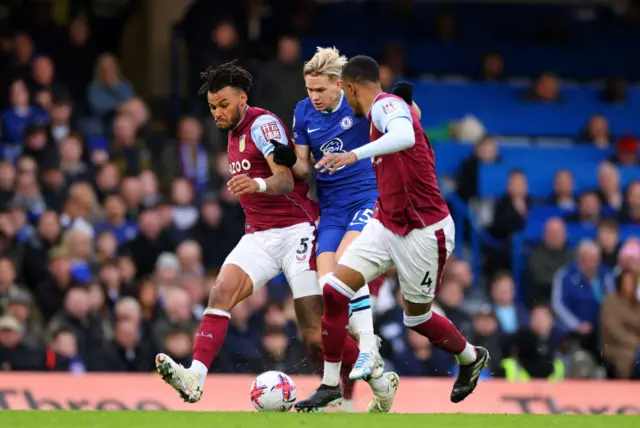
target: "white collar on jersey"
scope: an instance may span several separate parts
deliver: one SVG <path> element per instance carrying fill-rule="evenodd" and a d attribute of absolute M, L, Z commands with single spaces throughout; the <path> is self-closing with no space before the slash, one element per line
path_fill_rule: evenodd
<path fill-rule="evenodd" d="M 339 110 L 343 102 L 344 96 L 344 92 L 345 91 L 341 90 L 340 95 L 340 97 L 337 104 L 335 108 L 330 111 L 327 110 L 321 111 L 321 113 L 326 114 L 330 114 L 334 112 Z"/>
<path fill-rule="evenodd" d="M 385 94 L 385 92 L 383 90 L 382 92 L 378 93 L 374 99 L 369 110 L 366 115 L 367 116 L 369 116 L 369 114 L 371 111 L 373 107 L 373 106 L 381 95 Z"/>
<path fill-rule="evenodd" d="M 243 121 L 245 117 L 249 107 L 249 105 L 247 104 L 244 112 L 241 118 L 238 123 L 232 130 L 232 131 L 238 128 Z"/>

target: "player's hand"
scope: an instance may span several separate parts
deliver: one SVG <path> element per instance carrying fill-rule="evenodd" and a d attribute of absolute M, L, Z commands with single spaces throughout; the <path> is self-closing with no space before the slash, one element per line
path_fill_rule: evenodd
<path fill-rule="evenodd" d="M 410 107 L 413 103 L 413 98 L 414 86 L 411 82 L 402 81 L 393 86 L 392 93 L 402 98 Z"/>
<path fill-rule="evenodd" d="M 236 196 L 241 196 L 243 195 L 257 192 L 259 189 L 259 184 L 254 180 L 246 175 L 243 174 L 232 177 L 227 183 L 227 186 L 229 191 Z"/>
<path fill-rule="evenodd" d="M 277 141 L 272 139 L 270 142 L 274 147 L 274 155 L 273 159 L 276 164 L 291 168 L 296 164 L 297 158 L 295 151 L 288 146 Z"/>
<path fill-rule="evenodd" d="M 339 153 L 329 153 L 325 152 L 322 159 L 316 163 L 315 168 L 319 170 L 319 172 L 323 173 L 329 171 L 330 175 L 332 175 L 340 168 L 344 166 L 349 165 L 356 163 L 358 159 L 353 152 Z"/>

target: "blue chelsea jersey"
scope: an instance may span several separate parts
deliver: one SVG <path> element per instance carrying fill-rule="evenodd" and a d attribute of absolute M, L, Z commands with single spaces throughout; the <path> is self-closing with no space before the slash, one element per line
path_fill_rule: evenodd
<path fill-rule="evenodd" d="M 317 162 L 322 158 L 323 152 L 338 153 L 347 152 L 369 143 L 369 129 L 370 125 L 366 117 L 358 118 L 354 117 L 352 110 L 344 98 L 344 93 L 342 93 L 337 108 L 331 112 L 320 112 L 315 109 L 309 98 L 300 101 L 295 108 L 293 122 L 293 135 L 295 144 L 310 146 L 314 158 Z M 322 173 L 317 173 L 317 192 L 320 205 L 324 207 L 331 205 L 347 206 L 361 199 L 377 195 L 376 177 L 370 159 L 364 159 L 354 164 L 343 167 L 333 175 Z"/>

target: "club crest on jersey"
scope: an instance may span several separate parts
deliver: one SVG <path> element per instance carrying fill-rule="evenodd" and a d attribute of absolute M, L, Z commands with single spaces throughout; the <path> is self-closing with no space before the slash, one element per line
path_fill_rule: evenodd
<path fill-rule="evenodd" d="M 267 141 L 274 140 L 281 141 L 282 137 L 278 126 L 275 121 L 261 125 L 260 128 L 263 135 Z"/>
<path fill-rule="evenodd" d="M 245 151 L 246 143 L 246 137 L 245 135 L 241 135 L 239 139 L 239 150 L 240 152 L 244 152 Z"/>
<path fill-rule="evenodd" d="M 340 122 L 340 126 L 344 129 L 346 130 L 352 127 L 353 123 L 353 119 L 351 117 L 347 116 L 344 116 Z"/>

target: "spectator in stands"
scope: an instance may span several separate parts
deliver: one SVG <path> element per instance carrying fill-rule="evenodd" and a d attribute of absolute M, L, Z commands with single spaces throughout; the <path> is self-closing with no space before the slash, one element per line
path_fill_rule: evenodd
<path fill-rule="evenodd" d="M 52 107 L 50 112 L 51 120 L 47 131 L 48 139 L 58 144 L 65 138 L 71 134 L 73 126 L 72 125 L 73 104 L 68 92 L 64 90 L 59 89 L 53 93 Z"/>
<path fill-rule="evenodd" d="M 172 210 L 172 221 L 171 225 L 173 229 L 173 233 L 178 242 L 187 238 L 189 234 L 189 230 L 197 223 L 199 216 L 199 211 L 195 204 L 196 201 L 193 187 L 187 179 L 183 178 L 177 178 L 172 184 L 171 194 Z"/>
<path fill-rule="evenodd" d="M 134 320 L 117 320 L 115 323 L 113 340 L 107 343 L 102 347 L 92 353 L 88 365 L 90 371 L 143 372 L 151 372 L 154 368 L 154 355 L 158 350 L 149 342 L 140 337 L 139 324 Z"/>
<path fill-rule="evenodd" d="M 95 225 L 95 230 L 97 235 L 107 231 L 111 232 L 114 236 L 118 245 L 123 245 L 135 238 L 138 232 L 138 227 L 134 222 L 126 218 L 126 207 L 124 201 L 120 195 L 116 194 L 112 194 L 107 197 L 104 202 L 105 212 L 105 217 L 104 221 L 100 222 Z"/>
<path fill-rule="evenodd" d="M 49 343 L 48 351 L 53 351 L 55 358 L 55 362 L 49 368 L 58 371 L 64 371 L 76 373 L 84 373 L 86 369 L 85 363 L 78 353 L 77 343 L 74 332 L 70 328 L 62 327 L 52 333 Z"/>
<path fill-rule="evenodd" d="M 544 379 L 561 380 L 564 376 L 564 367 L 562 362 L 556 358 L 557 334 L 554 330 L 554 322 L 553 317 L 548 307 L 543 305 L 536 305 L 532 310 L 530 323 L 516 334 L 510 347 L 510 357 L 502 361 L 504 376 L 508 381 L 527 381 L 531 379 Z"/>
<path fill-rule="evenodd" d="M 392 92 L 393 85 L 396 80 L 393 71 L 389 66 L 385 64 L 380 64 L 380 82 L 382 87 L 385 92 Z"/>
<path fill-rule="evenodd" d="M 597 242 L 600 247 L 602 258 L 602 263 L 613 269 L 617 265 L 618 254 L 620 246 L 618 223 L 612 219 L 605 219 L 598 224 L 597 235 Z"/>
<path fill-rule="evenodd" d="M 95 178 L 97 195 L 101 202 L 110 194 L 118 193 L 118 189 L 120 181 L 120 170 L 116 164 L 111 162 L 107 162 L 97 168 L 97 172 Z"/>
<path fill-rule="evenodd" d="M 614 367 L 616 377 L 627 379 L 633 375 L 637 366 L 640 362 L 640 306 L 637 296 L 638 275 L 634 272 L 626 270 L 618 276 L 616 291 L 607 296 L 602 306 L 601 319 L 602 342 L 603 358 Z"/>
<path fill-rule="evenodd" d="M 24 343 L 31 347 L 39 347 L 43 342 L 43 320 L 30 294 L 24 290 L 15 291 L 9 295 L 6 301 L 6 313 L 14 317 L 20 324 L 24 339 Z"/>
<path fill-rule="evenodd" d="M 303 64 L 300 57 L 301 53 L 300 40 L 296 37 L 287 35 L 281 37 L 278 43 L 277 58 L 262 68 L 262 77 L 257 81 L 253 96 L 256 104 L 272 112 L 279 117 L 288 119 L 299 101 L 308 96 L 302 73 Z"/>
<path fill-rule="evenodd" d="M 498 272 L 492 279 L 490 287 L 491 291 L 491 298 L 493 306 L 492 314 L 495 314 L 498 324 L 499 331 L 506 334 L 512 334 L 529 323 L 529 314 L 525 307 L 515 301 L 515 285 L 512 276 L 507 272 Z"/>
<path fill-rule="evenodd" d="M 602 218 L 600 199 L 596 191 L 585 191 L 579 198 L 579 203 L 577 211 L 567 214 L 565 217 L 568 222 L 578 223 L 586 227 L 596 227 Z"/>
<path fill-rule="evenodd" d="M 181 274 L 191 274 L 203 277 L 204 275 L 204 269 L 202 263 L 202 252 L 198 242 L 191 240 L 185 240 L 176 248 L 176 255 L 179 261 Z"/>
<path fill-rule="evenodd" d="M 0 211 L 6 211 L 14 195 L 16 172 L 13 164 L 8 161 L 0 161 Z"/>
<path fill-rule="evenodd" d="M 527 178 L 523 172 L 519 170 L 512 170 L 509 174 L 506 191 L 506 195 L 499 199 L 496 203 L 493 216 L 493 224 L 491 228 L 492 235 L 497 239 L 506 240 L 512 233 L 523 230 L 529 210 L 533 203 L 532 199 L 528 195 L 528 187 Z"/>
<path fill-rule="evenodd" d="M 640 239 L 636 237 L 633 237 L 626 240 L 622 246 L 618 254 L 618 263 L 616 267 L 617 274 L 619 275 L 622 271 L 627 270 L 640 275 Z M 640 286 L 637 293 L 640 300 Z"/>
<path fill-rule="evenodd" d="M 202 83 L 198 73 L 210 66 L 215 68 L 221 64 L 237 59 L 241 62 L 245 62 L 246 56 L 244 50 L 240 43 L 236 26 L 232 22 L 224 21 L 218 23 L 210 33 L 208 42 L 198 46 L 194 46 L 190 51 L 191 76 L 194 76 L 190 83 L 191 92 L 196 94 Z"/>
<path fill-rule="evenodd" d="M 30 73 L 32 59 L 34 55 L 35 49 L 32 38 L 26 32 L 16 32 L 13 37 L 14 51 L 14 55 L 10 63 L 6 75 L 9 80 L 17 79 L 27 79 Z"/>
<path fill-rule="evenodd" d="M 206 195 L 202 203 L 198 222 L 190 231 L 190 237 L 198 242 L 202 249 L 204 266 L 208 269 L 219 269 L 230 250 L 229 245 L 234 239 L 230 237 L 234 234 L 224 227 L 224 213 L 220 204 L 215 195 Z"/>
<path fill-rule="evenodd" d="M 486 129 L 483 123 L 473 114 L 467 114 L 462 119 L 452 122 L 449 127 L 450 134 L 452 140 L 466 142 L 477 141 L 486 136 Z"/>
<path fill-rule="evenodd" d="M 483 57 L 482 63 L 480 80 L 487 82 L 500 82 L 504 80 L 504 60 L 502 56 L 499 52 L 487 52 Z"/>
<path fill-rule="evenodd" d="M 602 101 L 611 104 L 625 105 L 628 102 L 626 86 L 626 82 L 624 78 L 620 77 L 613 78 L 607 79 L 604 89 L 601 96 Z"/>
<path fill-rule="evenodd" d="M 182 288 L 173 287 L 173 288 L 166 287 L 163 292 L 164 310 L 160 315 L 159 319 L 154 323 L 153 330 L 153 338 L 156 343 L 163 343 L 168 332 L 176 328 L 185 328 L 193 331 L 197 326 L 197 322 L 192 311 L 192 307 L 195 302 L 192 302 L 188 292 Z"/>
<path fill-rule="evenodd" d="M 113 123 L 113 140 L 111 146 L 111 160 L 118 166 L 121 176 L 137 176 L 143 171 L 151 167 L 151 155 L 144 141 L 136 136 L 136 129 L 134 119 L 131 115 L 122 113 L 115 116 Z"/>
<path fill-rule="evenodd" d="M 626 200 L 620 212 L 619 216 L 622 223 L 629 224 L 640 224 L 640 181 L 634 181 L 628 185 L 627 191 Z"/>
<path fill-rule="evenodd" d="M 592 143 L 594 147 L 603 148 L 607 148 L 611 142 L 611 137 L 608 120 L 605 116 L 598 115 L 591 116 L 587 125 L 578 138 L 578 142 L 583 143 Z"/>
<path fill-rule="evenodd" d="M 478 195 L 478 177 L 480 166 L 484 164 L 492 164 L 500 161 L 496 139 L 486 136 L 476 142 L 474 153 L 462 162 L 458 171 L 458 175 L 455 181 L 458 183 L 457 192 L 462 199 L 467 202 Z"/>
<path fill-rule="evenodd" d="M 24 288 L 16 284 L 16 267 L 13 261 L 5 256 L 0 259 L 0 313 L 7 308 L 9 300 L 14 293 L 27 292 Z"/>
<path fill-rule="evenodd" d="M 97 56 L 97 52 L 94 45 L 89 36 L 89 29 L 87 21 L 85 17 L 79 15 L 72 20 L 69 26 L 68 37 L 68 42 L 63 49 L 57 65 L 59 65 L 61 79 L 69 88 L 74 99 L 78 101 L 84 100 L 86 95 L 86 89 L 91 80 Z"/>
<path fill-rule="evenodd" d="M 79 354 L 85 358 L 92 352 L 97 349 L 101 349 L 104 343 L 106 335 L 102 325 L 102 320 L 94 314 L 90 314 L 90 307 L 89 294 L 86 283 L 75 286 L 67 290 L 64 300 L 64 306 L 53 318 L 49 324 L 49 333 L 63 327 L 68 327 L 74 331 L 78 345 Z"/>
<path fill-rule="evenodd" d="M 139 233 L 135 238 L 123 247 L 132 257 L 138 269 L 137 278 L 140 279 L 149 275 L 153 272 L 156 261 L 163 252 L 173 250 L 173 244 L 161 235 L 162 231 L 158 212 L 154 209 L 147 209 L 141 213 L 139 220 Z"/>
<path fill-rule="evenodd" d="M 460 309 L 460 304 L 462 303 L 464 296 L 464 291 L 461 284 L 450 279 L 449 281 L 441 283 L 437 301 L 439 306 L 446 316 L 466 337 L 470 337 L 472 333 L 472 325 L 470 316 Z"/>
<path fill-rule="evenodd" d="M 202 140 L 202 127 L 197 118 L 188 116 L 179 120 L 178 125 L 176 142 L 170 142 L 163 151 L 161 164 L 158 169 L 162 171 L 163 189 L 170 189 L 172 183 L 176 177 L 185 177 L 190 181 L 198 194 L 202 194 L 209 183 L 211 174 L 215 172 L 215 167 L 212 163 L 214 158 L 208 154 Z"/>
<path fill-rule="evenodd" d="M 603 208 L 604 208 L 612 212 L 617 212 L 622 208 L 624 201 L 624 196 L 620 187 L 620 175 L 618 170 L 615 165 L 609 162 L 603 162 L 598 169 L 599 192 Z"/>
<path fill-rule="evenodd" d="M 30 81 L 31 85 L 32 102 L 38 105 L 45 110 L 49 110 L 51 105 L 54 88 L 59 86 L 55 81 L 55 67 L 51 58 L 47 56 L 41 55 L 35 57 L 32 61 L 31 77 Z M 47 93 L 48 100 L 44 102 L 42 100 L 41 94 Z"/>
<path fill-rule="evenodd" d="M 609 158 L 614 163 L 621 166 L 638 166 L 640 162 L 639 163 L 638 151 L 640 147 L 640 142 L 632 136 L 628 135 L 620 138 L 616 143 L 616 153 Z"/>
<path fill-rule="evenodd" d="M 158 180 L 156 175 L 152 170 L 147 170 L 142 172 L 139 176 L 140 181 L 141 203 L 142 207 L 150 207 L 154 206 L 158 203 L 160 199 L 159 188 Z"/>
<path fill-rule="evenodd" d="M 146 279 L 139 284 L 139 289 L 138 298 L 140 302 L 142 318 L 142 322 L 145 327 L 146 328 L 150 327 L 155 320 L 159 317 L 160 312 L 158 290 L 153 281 Z"/>
<path fill-rule="evenodd" d="M 0 114 L 0 141 L 3 145 L 2 149 L 3 158 L 9 160 L 15 160 L 22 148 L 15 145 L 22 142 L 26 128 L 29 124 L 44 125 L 48 119 L 47 114 L 41 109 L 30 104 L 29 95 L 29 91 L 24 80 L 16 80 L 11 83 L 9 90 L 10 103 L 9 107 Z"/>
<path fill-rule="evenodd" d="M 500 322 L 493 311 L 491 305 L 482 305 L 478 311 L 474 315 L 472 321 L 473 329 L 473 333 L 470 340 L 487 349 L 492 356 L 492 360 L 489 371 L 494 372 L 499 369 L 500 363 L 503 353 L 503 348 L 508 337 L 501 331 Z"/>
<path fill-rule="evenodd" d="M 27 346 L 23 341 L 20 323 L 13 317 L 9 315 L 5 315 L 0 318 L 0 368 L 4 371 L 18 371 L 41 370 L 45 369 L 45 359 L 44 352 L 38 349 L 33 349 Z"/>
<path fill-rule="evenodd" d="M 532 101 L 552 103 L 558 103 L 563 101 L 559 91 L 559 77 L 553 73 L 547 72 L 540 75 L 533 86 L 522 94 L 522 99 L 528 101 Z"/>
<path fill-rule="evenodd" d="M 28 239 L 23 248 L 22 265 L 22 273 L 21 277 L 28 288 L 34 290 L 37 285 L 45 281 L 49 275 L 48 267 L 49 257 L 49 253 L 59 242 L 61 228 L 60 227 L 59 218 L 56 212 L 52 211 L 46 211 L 39 216 L 37 223 L 36 232 Z"/>
<path fill-rule="evenodd" d="M 92 113 L 98 118 L 102 120 L 108 119 L 114 115 L 119 106 L 133 98 L 134 94 L 134 90 L 130 82 L 122 77 L 118 61 L 114 55 L 107 53 L 102 55 L 97 59 L 96 68 L 92 83 L 88 86 L 88 102 Z"/>
<path fill-rule="evenodd" d="M 90 173 L 89 166 L 83 162 L 83 143 L 80 136 L 74 133 L 67 136 L 60 143 L 60 170 L 64 173 L 66 182 L 85 181 L 90 181 Z"/>
<path fill-rule="evenodd" d="M 552 303 L 555 314 L 564 327 L 575 334 L 585 349 L 590 351 L 595 357 L 599 356 L 599 331 L 598 333 L 600 308 L 608 293 L 614 290 L 614 277 L 610 268 L 601 263 L 601 254 L 600 249 L 594 241 L 586 239 L 580 242 L 577 248 L 576 261 L 569 264 L 557 272 L 554 281 L 552 293 Z"/>
<path fill-rule="evenodd" d="M 126 177 L 121 181 L 120 186 L 121 195 L 125 204 L 126 216 L 129 220 L 136 221 L 138 216 L 142 201 L 142 196 L 141 181 L 137 175 L 132 177 Z"/>
<path fill-rule="evenodd" d="M 442 282 L 452 281 L 461 285 L 463 289 L 464 297 L 460 307 L 465 313 L 470 314 L 476 313 L 480 306 L 488 303 L 488 299 L 483 287 L 479 283 L 479 278 L 474 278 L 474 274 L 468 261 L 451 257 L 448 261 L 443 272 Z"/>
<path fill-rule="evenodd" d="M 554 180 L 553 194 L 549 199 L 550 204 L 556 206 L 564 211 L 574 211 L 577 205 L 574 190 L 574 179 L 571 171 L 562 169 L 556 172 Z"/>

